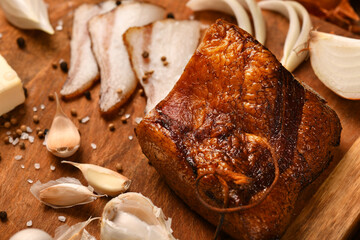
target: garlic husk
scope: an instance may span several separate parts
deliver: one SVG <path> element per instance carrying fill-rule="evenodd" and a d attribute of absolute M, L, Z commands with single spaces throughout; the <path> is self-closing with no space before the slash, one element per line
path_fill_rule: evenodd
<path fill-rule="evenodd" d="M 101 218 L 91 218 L 84 222 L 80 222 L 70 227 L 66 224 L 59 227 L 55 230 L 55 235 L 54 240 L 87 240 L 96 239 L 88 233 L 85 229 L 90 222 L 100 219 Z"/>
<path fill-rule="evenodd" d="M 317 77 L 330 89 L 340 96 L 349 99 L 360 99 L 360 40 L 317 31 L 312 31 L 310 34 L 310 41 L 309 45 L 311 65 Z"/>
<path fill-rule="evenodd" d="M 24 229 L 14 234 L 9 240 L 53 240 L 53 239 L 49 234 L 44 231 L 40 229 L 34 228 L 26 228 L 28 229 Z"/>
<path fill-rule="evenodd" d="M 78 130 L 74 123 L 66 116 L 61 107 L 59 101 L 57 94 L 55 92 L 57 109 L 51 127 L 49 131 L 45 137 L 46 146 L 49 151 L 56 156 L 65 158 L 73 155 L 77 151 L 80 146 L 80 135 Z"/>
<path fill-rule="evenodd" d="M 122 194 L 108 202 L 104 209 L 101 221 L 101 229 L 100 236 L 102 240 L 115 240 L 119 239 L 126 240 L 140 240 L 144 239 L 151 240 L 171 240 L 176 239 L 172 236 L 171 221 L 170 217 L 167 220 L 161 209 L 155 206 L 149 198 L 145 197 L 141 194 L 132 192 Z"/>
<path fill-rule="evenodd" d="M 72 165 L 78 168 L 83 174 L 89 185 L 94 188 L 95 192 L 102 194 L 105 194 L 111 196 L 116 196 L 124 192 L 129 188 L 131 184 L 131 180 L 124 176 L 116 172 L 109 169 L 92 164 L 83 164 L 67 161 L 62 161 L 62 163 L 67 163 Z"/>
<path fill-rule="evenodd" d="M 48 15 L 47 8 L 43 0 L 1 0 L 0 5 L 2 8 L 8 21 L 17 27 L 24 29 L 36 29 L 41 30 L 49 34 L 53 34 L 54 30 L 50 24 Z"/>
<path fill-rule="evenodd" d="M 91 187 L 86 187 L 81 184 L 80 181 L 74 178 L 66 177 L 56 179 L 43 184 L 39 181 L 32 185 L 30 189 L 31 193 L 40 201 L 46 205 L 56 209 L 59 208 L 67 208 L 75 206 L 89 203 L 95 200 L 99 197 L 102 197 L 102 195 L 95 195 L 93 192 Z"/>

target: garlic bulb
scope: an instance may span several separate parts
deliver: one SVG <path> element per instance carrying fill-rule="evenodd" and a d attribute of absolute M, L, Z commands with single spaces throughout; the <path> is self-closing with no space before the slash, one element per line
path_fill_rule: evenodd
<path fill-rule="evenodd" d="M 26 228 L 28 229 L 24 229 L 14 234 L 9 240 L 51 240 L 53 239 L 49 234 L 42 230 L 34 228 Z"/>
<path fill-rule="evenodd" d="M 360 39 L 349 38 L 327 33 L 315 31 L 312 31 L 310 35 L 310 41 L 309 45 L 310 51 L 310 58 L 312 67 L 317 77 L 330 89 L 340 96 L 349 99 L 360 99 L 360 53 Z"/>
<path fill-rule="evenodd" d="M 30 189 L 31 193 L 40 201 L 46 205 L 55 208 L 68 208 L 73 206 L 78 205 L 89 203 L 97 199 L 97 197 L 101 197 L 104 195 L 95 195 L 92 188 L 88 188 L 82 185 L 78 179 L 72 178 L 66 177 L 68 178 L 61 178 L 56 180 L 50 181 L 44 184 L 39 181 L 32 185 Z"/>
<path fill-rule="evenodd" d="M 171 219 L 165 220 L 165 216 L 160 208 L 156 207 L 151 200 L 138 193 L 130 192 L 128 193 L 122 194 L 108 202 L 104 209 L 101 221 L 101 230 L 100 235 L 102 240 L 115 240 L 119 239 L 126 240 L 170 240 L 176 239 L 172 236 Z"/>
<path fill-rule="evenodd" d="M 131 181 L 126 177 L 116 172 L 106 168 L 91 164 L 83 164 L 67 161 L 62 161 L 62 163 L 67 163 L 72 165 L 80 169 L 88 183 L 97 193 L 104 194 L 111 196 L 116 196 L 126 191 L 130 187 Z"/>
<path fill-rule="evenodd" d="M 69 157 L 77 151 L 80 146 L 80 136 L 79 132 L 77 128 L 74 124 L 65 114 L 61 108 L 57 94 L 55 92 L 57 109 L 50 129 L 48 133 L 45 137 L 46 146 L 49 151 L 56 156 L 66 158 L 64 157 Z"/>
<path fill-rule="evenodd" d="M 70 227 L 66 225 L 63 225 L 59 227 L 55 230 L 55 235 L 54 240 L 87 240 L 96 239 L 88 233 L 85 229 L 91 221 L 101 219 L 99 218 L 91 218 L 87 220 L 88 221 L 78 223 Z"/>
<path fill-rule="evenodd" d="M 2 8 L 8 21 L 17 27 L 24 29 L 38 29 L 43 31 L 49 34 L 53 34 L 54 30 L 51 25 L 48 17 L 47 8 L 43 0 L 1 0 L 0 5 Z"/>

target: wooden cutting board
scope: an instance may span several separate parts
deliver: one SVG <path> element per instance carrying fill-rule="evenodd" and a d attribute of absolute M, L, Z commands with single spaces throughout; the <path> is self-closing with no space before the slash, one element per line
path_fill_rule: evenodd
<path fill-rule="evenodd" d="M 98 105 L 99 84 L 91 89 L 92 100 L 88 100 L 83 97 L 67 102 L 62 102 L 63 109 L 69 115 L 72 108 L 76 109 L 79 117 L 90 116 L 90 121 L 83 125 L 73 118 L 81 133 L 82 141 L 80 150 L 68 160 L 98 164 L 115 170 L 118 163 L 122 166 L 124 175 L 133 180 L 130 191 L 140 192 L 151 199 L 155 204 L 163 209 L 165 215 L 173 219 L 172 227 L 176 238 L 189 240 L 194 239 L 210 239 L 216 229 L 209 224 L 185 205 L 171 190 L 148 163 L 146 157 L 142 154 L 133 131 L 136 126 L 135 119 L 144 116 L 145 99 L 137 91 L 123 108 L 124 113 L 131 114 L 127 123 L 122 123 L 119 115 L 106 119 L 100 116 Z M 0 52 L 18 73 L 28 91 L 28 97 L 25 103 L 9 114 L 18 120 L 18 125 L 9 129 L 14 132 L 22 123 L 34 129 L 38 127 L 43 129 L 49 128 L 55 111 L 55 103 L 47 99 L 48 93 L 59 92 L 67 76 L 59 68 L 55 69 L 51 65 L 58 64 L 60 59 L 69 62 L 69 45 L 71 33 L 73 10 L 83 2 L 101 2 L 97 0 L 75 1 L 62 1 L 48 0 L 50 20 L 53 26 L 57 26 L 59 21 L 63 21 L 63 29 L 50 36 L 39 31 L 23 30 L 12 27 L 5 19 L 4 14 L 0 10 L 0 32 L 3 36 L 0 40 Z M 60 159 L 50 155 L 42 144 L 43 140 L 36 137 L 33 145 L 26 141 L 26 150 L 21 150 L 18 146 L 6 145 L 0 141 L 0 211 L 8 211 L 8 221 L 0 224 L 1 239 L 7 239 L 16 232 L 26 227 L 26 222 L 32 220 L 32 226 L 45 230 L 53 236 L 56 228 L 63 224 L 58 220 L 58 216 L 65 216 L 68 226 L 87 219 L 91 216 L 101 216 L 102 210 L 109 198 L 101 198 L 92 203 L 68 209 L 53 209 L 45 206 L 33 197 L 29 191 L 31 185 L 27 180 L 45 182 L 67 176 L 78 178 L 86 185 L 86 182 L 78 170 L 73 167 L 61 164 Z M 309 85 L 328 101 L 330 106 L 334 108 L 340 117 L 343 127 L 341 144 L 330 167 L 314 185 L 304 191 L 304 197 L 298 201 L 303 206 L 321 183 L 351 146 L 360 134 L 360 102 L 342 99 L 325 87 L 314 75 L 309 62 L 305 62 L 294 73 L 296 77 Z M 268 34 L 266 46 L 280 58 L 288 24 L 286 19 L 276 14 L 265 12 Z M 151 0 L 175 14 L 176 19 L 186 19 L 192 12 L 185 7 L 186 0 Z M 317 19 L 313 18 L 314 27 L 322 31 L 332 32 L 351 37 L 350 33 Z M 214 12 L 195 13 L 196 19 L 209 23 L 220 17 L 233 21 L 230 17 Z M 93 221 L 88 228 L 89 232 L 98 238 L 99 234 L 99 224 Z M 16 40 L 20 36 L 26 40 L 26 48 L 22 51 L 17 47 Z M 343 213 L 352 206 L 345 205 L 333 210 Z M 1 141 L 9 130 L 1 126 L 0 131 Z M 40 124 L 33 123 L 32 118 L 34 114 L 40 116 Z M 116 128 L 115 132 L 109 132 L 108 123 L 114 123 Z M 19 161 L 14 160 L 15 155 L 22 155 L 23 159 Z M 38 171 L 34 167 L 34 163 L 40 163 L 41 167 Z M 333 217 L 333 223 L 340 222 L 342 218 Z M 351 229 L 348 224 L 343 230 L 348 234 Z M 356 180 L 355 175 L 349 175 L 350 182 Z M 348 219 L 353 226 L 356 222 L 354 218 Z M 93 142 L 98 146 L 95 150 L 90 147 Z M 51 164 L 56 167 L 55 171 L 50 170 Z M 40 109 L 41 104 L 45 104 L 45 110 Z M 33 112 L 33 107 L 37 107 L 37 112 Z M 340 192 L 346 190 L 341 188 L 336 190 Z M 347 164 L 352 158 L 347 157 Z M 333 183 L 328 181 L 328 185 Z"/>

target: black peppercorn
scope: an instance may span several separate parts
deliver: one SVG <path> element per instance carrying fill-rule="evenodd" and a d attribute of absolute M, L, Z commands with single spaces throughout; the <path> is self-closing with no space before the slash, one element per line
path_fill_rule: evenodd
<path fill-rule="evenodd" d="M 17 44 L 20 49 L 24 49 L 26 46 L 26 44 L 24 38 L 20 37 L 18 38 L 17 39 Z"/>
<path fill-rule="evenodd" d="M 48 133 L 49 129 L 45 129 L 44 131 L 44 135 L 46 135 Z"/>
<path fill-rule="evenodd" d="M 116 1 L 116 5 L 118 6 L 121 5 L 122 2 L 120 1 Z"/>
<path fill-rule="evenodd" d="M 1 211 L 0 214 L 0 218 L 2 222 L 8 221 L 7 220 L 7 215 L 6 211 Z"/>
<path fill-rule="evenodd" d="M 68 66 L 66 62 L 64 61 L 63 60 L 60 64 L 60 67 L 63 72 L 66 73 L 68 72 Z"/>
<path fill-rule="evenodd" d="M 170 13 L 167 14 L 167 18 L 171 18 L 174 19 L 175 18 L 174 14 L 170 12 Z"/>
<path fill-rule="evenodd" d="M 87 92 L 84 92 L 84 95 L 87 100 L 91 100 L 91 93 L 89 91 L 85 91 Z"/>
<path fill-rule="evenodd" d="M 28 97 L 28 93 L 27 88 L 23 87 L 23 89 L 25 97 L 26 99 Z"/>

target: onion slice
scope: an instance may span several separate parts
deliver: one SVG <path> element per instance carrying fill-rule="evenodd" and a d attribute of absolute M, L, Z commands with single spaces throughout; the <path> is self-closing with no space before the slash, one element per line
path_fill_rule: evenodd
<path fill-rule="evenodd" d="M 242 5 L 236 0 L 191 0 L 185 5 L 194 11 L 210 10 L 219 11 L 232 15 L 235 15 L 239 27 L 246 31 L 252 35 L 253 35 L 251 22 L 249 17 L 246 11 Z"/>
<path fill-rule="evenodd" d="M 252 16 L 255 34 L 256 39 L 262 44 L 264 44 L 266 40 L 266 26 L 264 18 L 260 7 L 255 0 L 237 0 L 244 6 L 248 8 Z"/>
<path fill-rule="evenodd" d="M 308 51 L 302 51 L 305 47 L 312 27 L 311 20 L 309 14 L 305 8 L 300 4 L 294 1 L 268 0 L 270 1 L 263 1 L 258 4 L 261 9 L 269 10 L 277 12 L 283 15 L 289 19 L 289 28 L 287 36 L 285 42 L 283 52 L 283 56 L 281 62 L 287 70 L 291 72 L 295 70 L 303 61 L 308 55 Z M 300 31 L 300 19 L 302 22 Z"/>
<path fill-rule="evenodd" d="M 302 21 L 302 25 L 300 34 L 290 54 L 286 63 L 287 67 L 287 69 L 291 72 L 296 69 L 298 65 L 299 65 L 305 60 L 308 55 L 309 51 L 307 50 L 303 50 L 305 49 L 309 39 L 309 35 L 312 28 L 312 24 L 309 13 L 307 11 L 300 3 L 293 1 L 289 1 L 288 4 L 292 5 L 296 11 L 299 17 Z"/>
<path fill-rule="evenodd" d="M 312 31 L 310 34 L 310 41 L 309 45 L 310 51 L 310 58 L 312 67 L 317 77 L 330 89 L 340 96 L 349 99 L 360 99 L 360 40 L 358 39 L 349 38 L 327 33 Z"/>

